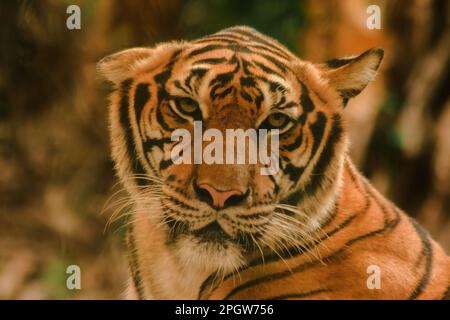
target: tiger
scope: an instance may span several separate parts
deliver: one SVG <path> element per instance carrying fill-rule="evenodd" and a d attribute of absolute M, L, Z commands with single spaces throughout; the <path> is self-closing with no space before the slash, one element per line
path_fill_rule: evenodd
<path fill-rule="evenodd" d="M 315 63 L 302 60 L 276 40 L 246 26 L 233 26 L 195 40 L 166 42 L 150 47 L 138 47 L 124 50 L 101 59 L 96 66 L 101 77 L 112 85 L 109 100 L 109 126 L 112 155 L 117 175 L 133 207 L 128 217 L 126 238 L 130 275 L 124 297 L 130 299 L 210 299 L 214 300 L 279 299 L 449 299 L 450 258 L 418 223 L 378 192 L 358 170 L 349 157 L 349 142 L 343 112 L 349 100 L 359 94 L 376 76 L 384 55 L 384 49 L 374 47 L 358 55 Z M 181 127 L 192 134 L 195 121 L 201 121 L 204 130 L 213 129 L 223 133 L 228 129 L 268 129 L 279 142 L 279 170 L 269 175 L 260 174 L 264 163 L 176 163 L 170 153 L 177 144 L 171 134 Z"/>

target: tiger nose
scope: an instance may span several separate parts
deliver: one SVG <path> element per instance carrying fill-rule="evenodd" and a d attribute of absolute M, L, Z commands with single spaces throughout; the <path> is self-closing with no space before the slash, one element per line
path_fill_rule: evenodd
<path fill-rule="evenodd" d="M 204 201 L 208 203 L 213 207 L 222 209 L 230 206 L 238 204 L 244 200 L 247 194 L 245 194 L 238 190 L 233 190 L 223 191 L 219 190 L 208 184 L 204 183 L 199 185 L 196 189 L 196 191 L 200 199 L 200 200 Z"/>

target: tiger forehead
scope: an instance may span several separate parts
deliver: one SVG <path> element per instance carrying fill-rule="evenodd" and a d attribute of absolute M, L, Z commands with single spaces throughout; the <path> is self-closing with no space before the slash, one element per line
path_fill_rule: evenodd
<path fill-rule="evenodd" d="M 248 76 L 264 79 L 268 77 L 281 81 L 286 79 L 289 75 L 290 71 L 290 63 L 294 60 L 299 60 L 289 50 L 275 40 L 264 35 L 251 28 L 242 26 L 225 29 L 219 32 L 199 39 L 189 43 L 183 48 L 178 57 L 194 71 L 194 76 L 202 75 L 209 71 L 215 71 L 219 72 L 228 66 L 236 66 L 235 72 L 240 71 Z"/>
<path fill-rule="evenodd" d="M 196 59 L 188 56 L 197 49 L 186 50 L 185 56 L 179 58 L 177 65 L 174 69 L 171 84 L 173 95 L 189 96 L 200 100 L 208 104 L 217 106 L 223 104 L 245 105 L 254 109 L 253 114 L 261 114 L 273 107 L 283 108 L 289 113 L 295 112 L 294 107 L 298 107 L 297 98 L 300 87 L 298 83 L 293 82 L 288 74 L 279 70 L 274 66 L 263 59 L 258 59 L 253 55 L 249 56 L 232 50 L 219 48 L 207 53 L 200 54 Z"/>
<path fill-rule="evenodd" d="M 174 58 L 170 87 L 176 95 L 184 95 L 204 98 L 211 102 L 226 98 L 230 95 L 235 95 L 249 103 L 254 103 L 259 110 L 263 103 L 272 105 L 280 100 L 282 96 L 286 96 L 285 100 L 289 98 L 289 93 L 300 92 L 300 83 L 296 82 L 294 73 L 289 69 L 289 61 L 276 55 L 272 52 L 267 53 L 264 49 L 257 49 L 237 44 L 222 44 L 208 38 L 207 42 L 195 42 L 185 46 Z"/>
<path fill-rule="evenodd" d="M 268 54 L 272 54 L 281 58 L 288 60 L 294 59 L 295 57 L 288 49 L 276 40 L 258 32 L 251 28 L 243 26 L 238 26 L 236 27 L 232 27 L 204 37 L 192 42 L 195 44 L 206 44 L 212 46 L 223 47 L 227 47 L 236 51 L 257 53 L 262 51 Z M 191 54 L 198 54 L 198 51 L 195 51 Z"/>
<path fill-rule="evenodd" d="M 253 41 L 246 42 L 245 40 L 231 40 L 226 42 L 222 36 L 218 40 L 209 38 L 204 38 L 193 42 L 188 46 L 184 48 L 180 58 L 194 67 L 200 65 L 208 65 L 233 64 L 240 63 L 246 72 L 253 67 L 253 72 L 268 74 L 280 77 L 283 77 L 290 72 L 290 63 L 296 59 L 288 50 L 261 44 Z"/>

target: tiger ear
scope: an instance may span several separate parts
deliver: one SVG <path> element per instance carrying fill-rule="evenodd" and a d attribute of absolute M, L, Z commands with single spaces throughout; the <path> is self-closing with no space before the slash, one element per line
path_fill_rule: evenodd
<path fill-rule="evenodd" d="M 111 55 L 107 56 L 99 61 L 97 64 L 97 70 L 99 75 L 106 80 L 112 82 L 117 85 L 124 80 L 129 77 L 129 72 L 133 70 L 139 63 L 153 56 L 154 49 L 148 48 L 133 48 L 131 49 L 127 49 Z"/>
<path fill-rule="evenodd" d="M 323 78 L 326 78 L 331 86 L 338 91 L 343 100 L 344 107 L 346 105 L 349 99 L 359 94 L 374 78 L 380 65 L 384 55 L 384 50 L 380 48 L 372 48 L 357 56 L 330 60 L 318 66 L 322 71 Z"/>

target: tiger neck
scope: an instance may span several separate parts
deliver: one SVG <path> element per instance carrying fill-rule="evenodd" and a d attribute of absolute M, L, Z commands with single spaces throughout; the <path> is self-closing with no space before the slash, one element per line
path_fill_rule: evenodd
<path fill-rule="evenodd" d="M 299 211 L 305 213 L 308 217 L 308 221 L 305 221 L 307 230 L 303 230 L 310 233 L 320 230 L 322 226 L 328 222 L 331 217 L 335 214 L 338 209 L 344 184 L 345 164 L 351 161 L 345 152 L 344 154 L 336 160 L 328 171 L 321 173 L 324 176 L 321 183 L 313 194 L 307 195 L 303 195 L 296 205 Z"/>

